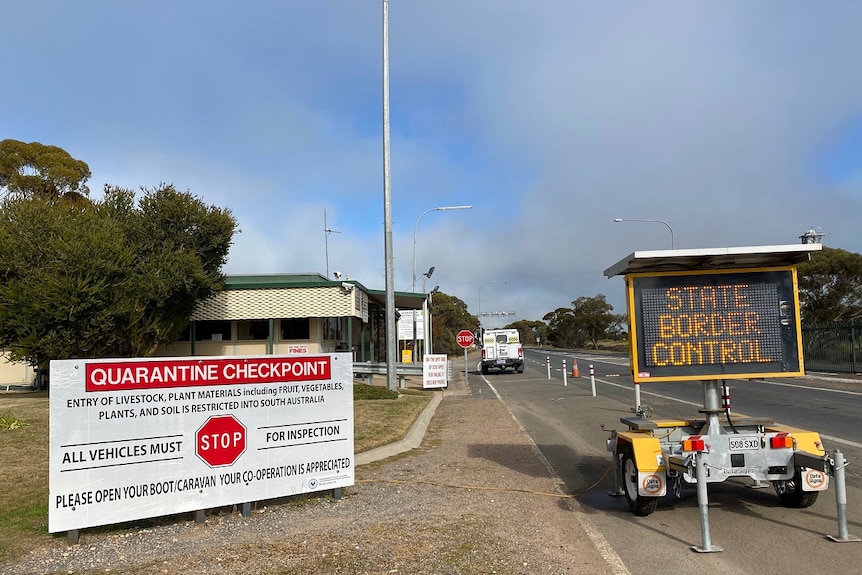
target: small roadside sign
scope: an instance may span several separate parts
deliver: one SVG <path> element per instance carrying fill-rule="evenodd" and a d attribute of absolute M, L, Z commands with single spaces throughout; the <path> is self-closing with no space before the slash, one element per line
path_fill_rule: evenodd
<path fill-rule="evenodd" d="M 461 347 L 465 349 L 473 345 L 474 341 L 474 336 L 472 332 L 468 330 L 464 329 L 459 331 L 456 337 L 456 341 Z"/>
<path fill-rule="evenodd" d="M 474 343 L 475 336 L 470 330 L 462 329 L 457 333 L 456 340 L 460 347 L 462 347 L 464 351 L 464 355 L 465 367 L 464 366 L 465 384 L 468 380 L 467 357 L 467 348 L 471 347 Z"/>

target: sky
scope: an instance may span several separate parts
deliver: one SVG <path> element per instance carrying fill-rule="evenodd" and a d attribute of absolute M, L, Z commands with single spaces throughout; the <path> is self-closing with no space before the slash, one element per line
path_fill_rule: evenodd
<path fill-rule="evenodd" d="M 412 291 L 415 254 L 416 291 L 439 289 L 466 302 L 471 313 L 515 312 L 512 316 L 486 318 L 486 328 L 520 320 L 535 320 L 582 297 L 604 295 L 616 313 L 625 313 L 624 280 L 604 277 L 603 271 L 634 251 L 695 248 L 797 244 L 808 229 L 823 232 L 823 244 L 862 254 L 862 33 L 862 3 L 855 0 L 616 1 L 544 0 L 389 0 L 388 15 L 393 290 Z M 127 0 L 29 0 L 4 7 L 0 40 L 0 138 L 55 145 L 89 164 L 91 197 L 98 198 L 106 184 L 139 190 L 167 183 L 235 214 L 239 227 L 224 270 L 225 274 L 338 273 L 371 289 L 386 290 L 383 136 L 383 0 Z M 437 211 L 436 207 L 465 205 L 472 209 Z"/>

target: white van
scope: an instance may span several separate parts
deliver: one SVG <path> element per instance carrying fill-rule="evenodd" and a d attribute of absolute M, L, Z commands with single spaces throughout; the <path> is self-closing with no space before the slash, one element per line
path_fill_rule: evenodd
<path fill-rule="evenodd" d="M 523 373 L 524 367 L 524 359 L 522 346 L 519 339 L 519 333 L 517 329 L 490 329 L 484 331 L 482 335 L 482 353 L 481 370 L 483 374 L 488 374 L 491 368 L 495 368 L 504 371 L 508 368 L 512 368 L 519 373 Z"/>

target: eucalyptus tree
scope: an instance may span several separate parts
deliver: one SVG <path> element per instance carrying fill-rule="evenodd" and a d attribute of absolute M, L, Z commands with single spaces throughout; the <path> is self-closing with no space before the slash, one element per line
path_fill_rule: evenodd
<path fill-rule="evenodd" d="M 103 200 L 94 201 L 64 194 L 59 196 L 16 194 L 5 198 L 0 205 L 0 345 L 13 361 L 23 361 L 44 370 L 51 359 L 145 356 L 151 354 L 160 343 L 173 341 L 186 324 L 197 302 L 223 288 L 222 271 L 237 223 L 229 210 L 205 205 L 200 199 L 165 184 L 153 189 L 145 189 L 137 202 L 135 192 L 106 186 Z"/>
<path fill-rule="evenodd" d="M 52 198 L 65 197 L 78 199 L 90 195 L 86 183 L 91 175 L 89 167 L 85 162 L 75 159 L 61 148 L 35 142 L 27 143 L 10 139 L 0 140 L 0 196 L 20 196 L 30 198 Z"/>

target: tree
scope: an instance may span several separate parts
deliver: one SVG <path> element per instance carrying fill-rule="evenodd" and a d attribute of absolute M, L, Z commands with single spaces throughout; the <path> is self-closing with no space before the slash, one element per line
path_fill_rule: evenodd
<path fill-rule="evenodd" d="M 547 343 L 553 347 L 566 348 L 578 347 L 576 336 L 576 327 L 572 309 L 561 307 L 553 311 L 546 314 L 543 319 L 547 324 Z"/>
<path fill-rule="evenodd" d="M 862 318 L 862 255 L 840 249 L 823 247 L 822 251 L 812 253 L 811 260 L 797 265 L 801 312 L 803 323 L 814 324 Z"/>
<path fill-rule="evenodd" d="M 580 297 L 572 302 L 572 308 L 559 308 L 543 317 L 548 323 L 548 335 L 549 343 L 558 347 L 584 347 L 587 343 L 597 350 L 599 340 L 618 336 L 623 322 L 623 317 L 612 313 L 613 308 L 606 300 L 606 296 L 599 294 L 593 297 Z"/>
<path fill-rule="evenodd" d="M 458 344 L 456 340 L 457 333 L 464 328 L 474 332 L 478 331 L 479 323 L 477 317 L 469 313 L 466 303 L 454 296 L 439 292 L 432 295 L 432 310 L 433 348 L 434 353 L 454 354 L 461 353 L 462 349 Z"/>
<path fill-rule="evenodd" d="M 104 201 L 80 202 L 59 198 L 12 196 L 0 203 L 0 348 L 7 348 L 11 361 L 24 361 L 44 370 L 51 359 L 147 356 L 162 342 L 173 341 L 185 326 L 197 302 L 222 288 L 224 279 L 220 269 L 225 262 L 236 224 L 229 211 L 204 205 L 199 199 L 165 185 L 146 191 L 136 206 L 134 192 L 106 186 Z"/>
<path fill-rule="evenodd" d="M 523 345 L 535 345 L 537 337 L 540 342 L 547 342 L 547 337 L 548 327 L 544 322 L 535 320 L 520 320 L 509 324 L 503 327 L 510 329 L 517 329 L 519 333 L 519 339 Z"/>
<path fill-rule="evenodd" d="M 88 165 L 84 162 L 73 158 L 62 148 L 44 145 L 38 142 L 26 143 L 10 139 L 0 141 L 0 195 L 22 196 L 30 198 L 55 198 L 65 196 L 78 199 L 89 195 L 89 190 L 85 184 L 91 175 Z"/>

